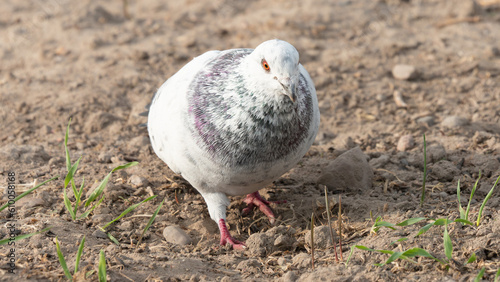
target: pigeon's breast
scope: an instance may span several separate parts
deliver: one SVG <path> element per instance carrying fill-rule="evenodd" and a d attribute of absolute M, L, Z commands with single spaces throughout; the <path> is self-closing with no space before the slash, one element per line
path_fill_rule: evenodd
<path fill-rule="evenodd" d="M 257 95 L 270 95 L 261 91 L 248 88 L 242 74 L 236 70 L 244 57 L 251 53 L 251 49 L 241 49 L 223 54 L 208 64 L 203 70 L 196 74 L 189 88 L 188 97 L 188 117 L 185 122 L 197 144 L 217 166 L 253 169 L 257 166 L 268 164 L 289 158 L 292 155 L 304 154 L 303 149 L 310 140 L 311 131 L 310 127 L 313 121 L 313 100 L 305 79 L 302 75 L 298 89 L 300 94 L 295 104 L 291 102 L 289 98 L 283 95 L 283 101 L 276 101 L 272 99 L 264 100 Z"/>

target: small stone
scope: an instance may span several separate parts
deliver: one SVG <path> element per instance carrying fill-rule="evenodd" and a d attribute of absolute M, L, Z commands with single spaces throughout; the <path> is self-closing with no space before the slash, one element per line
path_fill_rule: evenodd
<path fill-rule="evenodd" d="M 417 74 L 416 68 L 414 66 L 410 65 L 402 64 L 398 64 L 393 67 L 392 72 L 394 78 L 401 80 L 410 80 L 416 78 Z"/>
<path fill-rule="evenodd" d="M 282 278 L 282 282 L 295 282 L 297 279 L 298 278 L 296 273 L 293 271 L 289 271 L 285 273 Z"/>
<path fill-rule="evenodd" d="M 372 186 L 373 171 L 368 163 L 366 155 L 362 152 L 360 148 L 357 147 L 342 154 L 334 160 L 331 164 L 324 168 L 320 176 L 317 181 L 320 184 L 326 185 L 330 191 L 363 191 L 370 190 Z"/>
<path fill-rule="evenodd" d="M 166 241 L 170 243 L 179 245 L 183 246 L 184 245 L 190 244 L 192 243 L 192 239 L 190 238 L 188 234 L 186 234 L 184 230 L 177 226 L 167 226 L 163 231 L 163 235 Z"/>
<path fill-rule="evenodd" d="M 107 239 L 108 238 L 107 234 L 99 229 L 97 229 L 91 234 L 97 238 Z"/>
<path fill-rule="evenodd" d="M 98 156 L 98 162 L 103 163 L 111 163 L 112 154 L 108 152 L 101 152 Z"/>
<path fill-rule="evenodd" d="M 452 128 L 456 128 L 468 125 L 469 123 L 469 121 L 465 118 L 457 116 L 446 116 L 441 123 L 442 126 L 445 127 Z"/>
<path fill-rule="evenodd" d="M 412 135 L 405 135 L 401 137 L 400 138 L 397 145 L 397 150 L 400 151 L 406 151 L 414 146 L 414 140 Z"/>
<path fill-rule="evenodd" d="M 298 268 L 309 268 L 311 265 L 311 258 L 310 254 L 304 253 L 299 253 L 299 254 L 294 257 L 293 257 L 292 261 L 293 265 L 297 267 Z"/>
<path fill-rule="evenodd" d="M 432 126 L 436 123 L 434 117 L 432 116 L 425 116 L 417 119 L 416 122 L 420 124 L 427 124 L 427 126 Z"/>
<path fill-rule="evenodd" d="M 136 175 L 132 175 L 129 179 L 129 183 L 137 187 L 142 187 L 147 185 L 148 184 L 148 180 L 144 177 Z"/>

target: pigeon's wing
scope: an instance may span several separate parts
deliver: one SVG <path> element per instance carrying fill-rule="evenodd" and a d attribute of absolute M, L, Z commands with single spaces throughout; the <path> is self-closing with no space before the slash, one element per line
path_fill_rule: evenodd
<path fill-rule="evenodd" d="M 194 144 L 188 144 L 191 138 L 185 135 L 190 133 L 186 125 L 186 119 L 188 115 L 188 109 L 187 94 L 191 83 L 198 73 L 205 68 L 207 64 L 218 57 L 221 51 L 209 51 L 195 58 L 181 69 L 164 83 L 158 90 L 154 96 L 149 110 L 148 119 L 148 129 L 153 148 L 158 156 L 176 173 L 182 173 L 176 166 L 174 160 L 185 159 L 185 151 Z M 176 150 L 169 150 L 169 148 L 176 148 Z"/>

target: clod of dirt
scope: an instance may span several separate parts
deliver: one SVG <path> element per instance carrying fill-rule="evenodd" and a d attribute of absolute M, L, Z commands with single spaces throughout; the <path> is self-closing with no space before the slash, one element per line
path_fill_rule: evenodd
<path fill-rule="evenodd" d="M 400 151 L 406 151 L 410 149 L 414 146 L 415 143 L 412 135 L 403 135 L 405 136 L 401 136 L 398 142 L 397 146 L 397 150 Z"/>
<path fill-rule="evenodd" d="M 293 257 L 292 262 L 294 266 L 300 269 L 301 268 L 307 268 L 311 266 L 311 255 L 307 253 L 299 253 L 299 254 Z"/>
<path fill-rule="evenodd" d="M 452 181 L 454 177 L 454 176 L 458 176 L 460 175 L 460 171 L 456 166 L 456 165 L 449 161 L 445 160 L 441 160 L 433 165 L 432 167 L 432 171 L 430 174 L 432 177 L 441 181 Z"/>
<path fill-rule="evenodd" d="M 16 145 L 10 144 L 1 148 L 0 149 L 0 155 L 4 155 L 4 156 L 13 160 L 20 161 L 26 163 L 33 163 L 31 162 L 37 163 L 49 161 L 50 157 L 45 151 L 43 146 L 39 145 Z"/>
<path fill-rule="evenodd" d="M 246 273 L 259 273 L 260 271 L 260 267 L 262 266 L 257 259 L 249 259 L 242 261 L 237 265 L 236 269 Z"/>
<path fill-rule="evenodd" d="M 433 116 L 425 116 L 416 119 L 416 122 L 421 124 L 425 124 L 430 127 L 431 126 L 435 125 L 435 120 Z"/>
<path fill-rule="evenodd" d="M 141 187 L 145 186 L 149 183 L 147 179 L 144 177 L 136 175 L 133 175 L 129 178 L 128 182 L 134 186 L 137 187 Z"/>
<path fill-rule="evenodd" d="M 369 161 L 370 166 L 376 169 L 377 168 L 382 168 L 390 161 L 390 157 L 387 155 L 382 155 L 377 158 L 374 158 Z"/>
<path fill-rule="evenodd" d="M 324 225 L 326 226 L 318 226 L 314 228 L 314 242 L 315 248 L 325 249 L 326 248 L 331 245 L 330 231 L 328 226 Z M 305 241 L 309 246 L 313 245 L 311 243 L 311 232 L 309 229 L 305 234 Z"/>
<path fill-rule="evenodd" d="M 441 124 L 443 127 L 454 128 L 458 128 L 469 124 L 469 121 L 465 118 L 457 116 L 448 116 L 446 117 L 445 117 L 441 123 Z"/>
<path fill-rule="evenodd" d="M 298 277 L 297 276 L 295 272 L 293 271 L 289 271 L 287 272 L 283 275 L 283 276 L 281 281 L 284 282 L 292 282 L 296 281 Z"/>
<path fill-rule="evenodd" d="M 438 144 L 434 144 L 430 146 L 429 146 L 426 148 L 427 152 L 427 159 L 434 163 L 435 162 L 439 161 L 445 158 L 447 155 L 445 148 L 442 145 Z"/>
<path fill-rule="evenodd" d="M 413 79 L 417 77 L 417 72 L 415 67 L 411 65 L 402 64 L 398 64 L 393 67 L 392 72 L 394 78 L 401 80 L 409 80 Z"/>
<path fill-rule="evenodd" d="M 167 242 L 183 246 L 184 245 L 191 244 L 192 240 L 188 234 L 178 226 L 167 226 L 163 231 L 163 235 L 164 237 Z"/>
<path fill-rule="evenodd" d="M 257 233 L 253 234 L 247 239 L 246 244 L 248 250 L 252 256 L 258 256 L 262 257 L 270 254 L 278 250 L 288 250 L 293 249 L 293 245 L 297 244 L 294 235 L 295 229 L 282 226 L 278 226 L 272 228 L 264 233 Z"/>
<path fill-rule="evenodd" d="M 92 133 L 100 131 L 114 123 L 120 120 L 120 118 L 112 114 L 105 112 L 101 111 L 90 115 L 88 119 L 85 121 L 84 128 L 85 133 L 89 134 Z"/>
<path fill-rule="evenodd" d="M 495 176 L 499 176 L 492 173 L 496 171 L 500 168 L 500 163 L 496 156 L 477 154 L 471 159 L 471 163 L 477 168 L 481 168 L 482 173 L 487 177 Z"/>
<path fill-rule="evenodd" d="M 348 191 L 369 190 L 372 186 L 373 171 L 367 160 L 367 156 L 363 153 L 359 147 L 357 147 L 344 153 L 334 160 L 331 164 L 324 168 L 321 175 L 316 182 L 326 185 L 330 191 L 337 191 L 335 190 Z"/>

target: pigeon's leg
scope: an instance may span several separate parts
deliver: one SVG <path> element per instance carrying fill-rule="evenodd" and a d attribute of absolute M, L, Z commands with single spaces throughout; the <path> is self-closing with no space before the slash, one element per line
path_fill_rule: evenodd
<path fill-rule="evenodd" d="M 272 203 L 278 204 L 282 203 L 286 203 L 286 201 L 268 201 L 262 198 L 258 191 L 247 195 L 244 201 L 247 205 L 247 206 L 244 210 L 243 208 L 242 214 L 246 214 L 250 212 L 253 208 L 255 206 L 256 206 L 268 217 L 271 224 L 274 224 L 275 220 L 275 216 L 269 206 Z"/>
<path fill-rule="evenodd" d="M 206 202 L 208 207 L 209 213 L 211 217 L 218 225 L 220 232 L 221 239 L 219 244 L 224 245 L 229 244 L 234 248 L 232 249 L 241 250 L 246 247 L 244 243 L 236 240 L 230 234 L 227 228 L 225 220 L 226 218 L 226 209 L 229 204 L 229 200 L 225 194 L 220 192 L 216 193 L 201 193 Z"/>
<path fill-rule="evenodd" d="M 224 219 L 220 219 L 218 223 L 221 238 L 220 243 L 220 245 L 223 245 L 230 244 L 234 250 L 242 250 L 246 248 L 246 246 L 244 243 L 237 240 L 232 237 L 227 229 L 227 227 Z"/>

